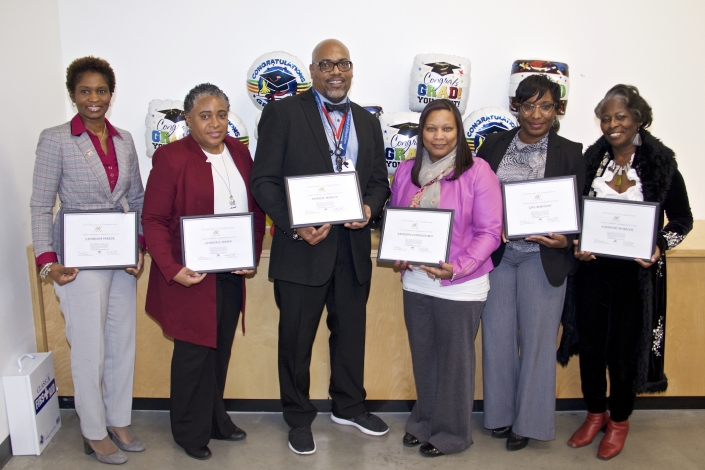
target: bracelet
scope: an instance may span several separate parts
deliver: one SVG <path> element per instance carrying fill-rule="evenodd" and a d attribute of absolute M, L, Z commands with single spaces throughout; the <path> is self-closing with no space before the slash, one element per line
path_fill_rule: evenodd
<path fill-rule="evenodd" d="M 303 240 L 302 239 L 298 234 L 296 230 L 297 229 L 293 229 L 293 233 L 292 240 L 297 241 Z"/>
<path fill-rule="evenodd" d="M 43 265 L 39 273 L 41 279 L 44 280 L 48 275 L 50 271 L 51 267 L 56 262 L 50 262 Z"/>

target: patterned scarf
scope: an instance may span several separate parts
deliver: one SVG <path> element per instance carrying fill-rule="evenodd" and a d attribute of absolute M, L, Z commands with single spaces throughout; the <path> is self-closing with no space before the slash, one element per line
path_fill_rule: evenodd
<path fill-rule="evenodd" d="M 421 157 L 423 159 L 419 177 L 420 188 L 413 197 L 408 207 L 417 208 L 438 208 L 440 197 L 440 180 L 448 176 L 455 168 L 455 159 L 457 151 L 457 147 L 447 155 L 435 163 L 431 161 L 428 151 L 424 148 Z"/>

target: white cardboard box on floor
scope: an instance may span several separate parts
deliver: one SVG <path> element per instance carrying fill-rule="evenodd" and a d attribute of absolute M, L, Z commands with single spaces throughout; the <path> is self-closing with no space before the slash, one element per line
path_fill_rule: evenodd
<path fill-rule="evenodd" d="M 44 449 L 61 426 L 61 422 L 52 353 L 42 353 L 26 354 L 18 359 L 18 366 L 13 374 L 3 377 L 3 382 L 13 455 L 39 455 Z"/>

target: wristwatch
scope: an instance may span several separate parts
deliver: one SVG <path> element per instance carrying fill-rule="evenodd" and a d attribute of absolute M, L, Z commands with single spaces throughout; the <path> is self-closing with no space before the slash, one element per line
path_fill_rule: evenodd
<path fill-rule="evenodd" d="M 46 279 L 50 271 L 51 267 L 51 265 L 55 264 L 55 262 L 50 262 L 43 265 L 39 273 L 40 277 L 42 280 Z"/>

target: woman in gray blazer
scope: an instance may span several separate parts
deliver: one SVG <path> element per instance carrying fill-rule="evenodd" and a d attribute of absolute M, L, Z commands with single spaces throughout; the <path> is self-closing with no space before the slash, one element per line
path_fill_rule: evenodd
<path fill-rule="evenodd" d="M 78 112 L 70 122 L 42 131 L 36 153 L 31 202 L 33 243 L 36 260 L 42 279 L 49 277 L 53 282 L 66 323 L 66 335 L 71 347 L 71 365 L 76 411 L 79 416 L 86 454 L 94 453 L 100 462 L 119 465 L 128 459 L 122 451 L 138 452 L 145 450 L 145 445 L 130 432 L 135 348 L 136 278 L 141 268 L 143 257 L 140 249 L 138 266 L 122 270 L 79 270 L 63 266 L 59 231 L 62 210 L 136 210 L 139 224 L 144 194 L 135 147 L 131 135 L 126 131 L 113 127 L 105 118 L 115 86 L 114 72 L 105 60 L 88 56 L 74 60 L 67 69 L 67 90 Z M 52 211 L 58 194 L 61 204 L 59 212 L 52 224 Z M 142 247 L 142 228 L 138 225 Z"/>

